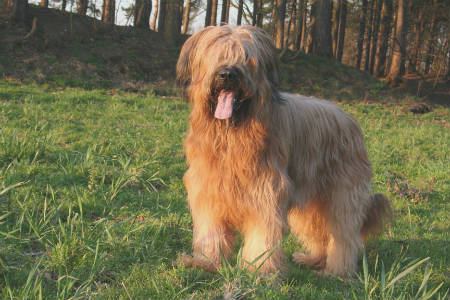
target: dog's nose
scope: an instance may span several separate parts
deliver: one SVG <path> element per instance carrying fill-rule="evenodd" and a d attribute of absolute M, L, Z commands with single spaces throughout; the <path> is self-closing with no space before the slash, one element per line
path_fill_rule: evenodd
<path fill-rule="evenodd" d="M 222 69 L 218 74 L 219 79 L 226 82 L 235 80 L 237 76 L 237 72 L 231 69 Z"/>

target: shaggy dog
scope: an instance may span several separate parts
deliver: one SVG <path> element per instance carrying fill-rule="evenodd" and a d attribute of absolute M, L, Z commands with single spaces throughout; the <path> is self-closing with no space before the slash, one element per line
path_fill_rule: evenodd
<path fill-rule="evenodd" d="M 365 237 L 382 226 L 391 209 L 388 199 L 380 194 L 372 195 L 370 185 L 372 174 L 361 130 L 357 122 L 337 106 L 326 101 L 280 92 L 280 77 L 277 55 L 271 39 L 263 30 L 250 26 L 226 26 L 203 28 L 187 40 L 182 49 L 177 65 L 177 79 L 192 103 L 189 131 L 185 144 L 188 167 L 184 179 L 193 220 L 193 255 L 184 255 L 183 264 L 213 271 L 220 265 L 223 255 L 226 259 L 232 252 L 236 230 L 243 235 L 242 258 L 249 268 L 256 269 L 264 274 L 285 270 L 285 255 L 279 246 L 288 223 L 292 233 L 302 241 L 307 253 L 294 253 L 293 261 L 319 268 L 325 273 L 346 276 L 356 271 L 358 251 L 362 248 Z"/>

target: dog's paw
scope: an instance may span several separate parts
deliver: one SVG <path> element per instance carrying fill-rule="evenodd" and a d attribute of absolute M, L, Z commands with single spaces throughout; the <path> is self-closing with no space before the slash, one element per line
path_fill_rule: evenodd
<path fill-rule="evenodd" d="M 325 264 L 325 259 L 321 257 L 317 257 L 305 254 L 306 253 L 299 252 L 295 252 L 293 255 L 293 261 L 297 263 L 302 265 L 306 265 L 311 267 L 320 269 L 324 268 Z"/>
<path fill-rule="evenodd" d="M 211 261 L 206 258 L 207 257 L 194 256 L 184 253 L 182 253 L 179 259 L 173 262 L 172 261 L 172 266 L 178 266 L 182 264 L 186 267 L 190 268 L 191 267 L 195 267 L 203 269 L 210 272 L 216 272 L 218 266 L 216 265 Z"/>

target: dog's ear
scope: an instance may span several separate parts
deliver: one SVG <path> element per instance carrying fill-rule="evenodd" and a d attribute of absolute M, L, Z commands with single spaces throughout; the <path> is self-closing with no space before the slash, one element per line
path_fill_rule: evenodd
<path fill-rule="evenodd" d="M 196 54 L 196 49 L 201 38 L 205 33 L 213 28 L 215 28 L 211 26 L 204 28 L 193 35 L 185 42 L 181 50 L 178 60 L 176 68 L 177 78 L 177 84 L 185 90 L 190 84 L 192 80 L 192 62 Z"/>

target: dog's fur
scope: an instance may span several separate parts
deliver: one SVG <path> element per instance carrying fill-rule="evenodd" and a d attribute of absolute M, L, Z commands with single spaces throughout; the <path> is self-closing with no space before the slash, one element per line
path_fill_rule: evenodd
<path fill-rule="evenodd" d="M 362 248 L 365 237 L 382 226 L 391 209 L 388 199 L 381 194 L 371 195 L 370 183 L 372 174 L 361 130 L 357 122 L 337 106 L 322 100 L 279 92 L 280 79 L 277 55 L 271 39 L 263 30 L 250 26 L 225 26 L 203 28 L 187 40 L 182 49 L 177 66 L 177 79 L 192 103 L 189 132 L 185 144 L 188 166 L 184 179 L 193 220 L 193 256 L 185 255 L 182 259 L 187 266 L 196 266 L 213 271 L 221 264 L 221 255 L 227 257 L 231 254 L 236 230 L 242 234 L 244 241 L 242 257 L 253 268 L 264 262 L 258 271 L 272 273 L 285 270 L 285 258 L 282 248 L 278 247 L 288 222 L 292 233 L 303 242 L 308 254 L 295 253 L 293 257 L 296 262 L 321 268 L 323 272 L 346 276 L 356 270 L 358 250 Z M 222 121 L 213 117 L 220 89 L 234 90 L 236 97 L 231 118 Z M 238 74 L 237 79 L 225 88 L 216 75 L 225 69 L 231 69 Z"/>

